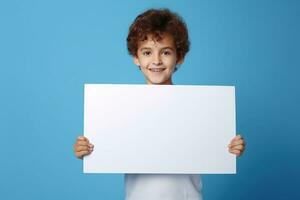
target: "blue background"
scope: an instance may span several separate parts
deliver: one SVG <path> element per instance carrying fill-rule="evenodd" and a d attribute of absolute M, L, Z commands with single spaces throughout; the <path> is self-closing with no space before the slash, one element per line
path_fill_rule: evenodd
<path fill-rule="evenodd" d="M 237 175 L 203 175 L 203 191 L 205 199 L 300 199 L 299 184 L 300 176 L 299 135 L 300 91 L 299 87 L 300 7 L 299 1 L 284 0 L 263 1 L 259 0 L 239 1 L 113 1 L 109 2 L 72 0 L 68 1 L 16 1 L 12 0 L 0 2 L 0 89 L 1 93 L 0 130 L 1 137 L 0 184 L 1 199 L 122 199 L 124 194 L 123 174 L 82 174 L 82 162 L 73 156 L 73 144 L 77 136 L 83 133 L 83 83 L 119 83 L 142 84 L 146 82 L 127 52 L 126 39 L 129 25 L 139 13 L 148 8 L 167 7 L 181 15 L 188 24 L 191 42 L 191 50 L 187 56 L 185 62 L 174 76 L 174 84 L 235 85 L 237 94 L 237 129 L 245 138 L 247 142 L 246 152 L 237 162 L 238 171 Z"/>

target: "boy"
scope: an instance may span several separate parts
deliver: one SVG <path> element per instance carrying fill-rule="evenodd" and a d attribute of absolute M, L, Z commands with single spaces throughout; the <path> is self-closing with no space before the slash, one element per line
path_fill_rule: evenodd
<path fill-rule="evenodd" d="M 145 77 L 147 84 L 163 84 L 172 85 L 172 74 L 178 69 L 178 65 L 183 63 L 184 58 L 189 49 L 189 43 L 187 27 L 181 17 L 167 9 L 151 9 L 138 16 L 130 27 L 127 39 L 127 45 L 129 53 L 133 56 L 133 61 L 139 68 Z M 126 200 L 202 200 L 202 195 L 201 191 L 202 185 L 201 180 L 199 175 L 191 174 L 125 174 L 125 182 Z M 75 143 L 74 148 L 75 155 L 79 158 L 89 154 L 93 151 L 93 146 L 86 137 L 80 136 Z M 230 152 L 238 156 L 242 154 L 245 148 L 245 144 L 242 137 L 239 135 L 232 139 L 228 146 Z"/>

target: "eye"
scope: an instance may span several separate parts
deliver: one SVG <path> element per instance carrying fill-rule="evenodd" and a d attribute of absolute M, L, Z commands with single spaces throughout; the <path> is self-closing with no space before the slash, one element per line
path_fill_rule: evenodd
<path fill-rule="evenodd" d="M 141 53 L 145 56 L 147 56 L 151 55 L 151 52 L 150 51 L 144 51 Z"/>
<path fill-rule="evenodd" d="M 169 50 L 165 50 L 161 53 L 164 55 L 171 55 L 173 53 Z"/>

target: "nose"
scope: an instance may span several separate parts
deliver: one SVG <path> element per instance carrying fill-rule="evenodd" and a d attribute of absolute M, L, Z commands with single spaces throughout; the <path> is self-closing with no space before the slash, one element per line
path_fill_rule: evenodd
<path fill-rule="evenodd" d="M 161 59 L 159 54 L 155 55 L 154 54 L 153 63 L 154 65 L 158 66 L 162 64 Z"/>

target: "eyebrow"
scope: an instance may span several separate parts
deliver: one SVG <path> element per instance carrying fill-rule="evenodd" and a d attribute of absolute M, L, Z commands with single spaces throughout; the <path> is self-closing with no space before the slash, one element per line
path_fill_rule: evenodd
<path fill-rule="evenodd" d="M 169 49 L 173 51 L 176 50 L 174 48 L 170 47 L 166 46 L 168 47 L 164 47 L 159 50 L 162 50 Z M 140 51 L 147 50 L 151 50 L 151 48 L 149 47 L 144 47 L 140 49 Z"/>

